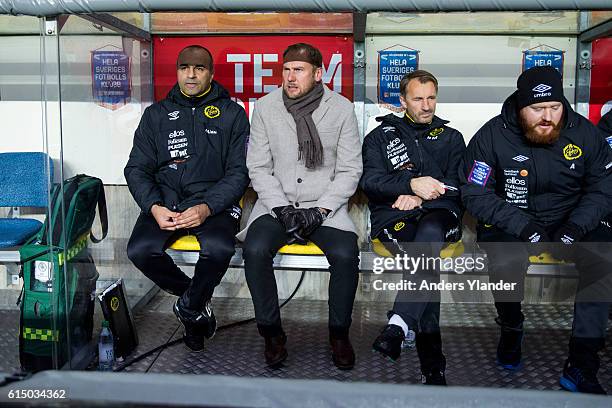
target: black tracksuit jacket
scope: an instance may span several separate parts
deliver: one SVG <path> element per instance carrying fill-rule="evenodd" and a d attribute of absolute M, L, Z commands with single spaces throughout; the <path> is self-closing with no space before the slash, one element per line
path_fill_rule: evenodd
<path fill-rule="evenodd" d="M 598 127 L 604 134 L 605 139 L 610 148 L 612 149 L 612 110 L 610 110 L 602 117 L 598 123 Z M 612 226 L 612 213 L 610 213 L 606 216 L 605 221 L 608 226 Z"/>
<path fill-rule="evenodd" d="M 553 145 L 539 145 L 531 143 L 525 137 L 519 124 L 515 93 L 504 102 L 501 114 L 487 122 L 470 141 L 460 171 L 462 198 L 467 211 L 474 215 L 481 223 L 493 225 L 517 237 L 530 220 L 545 226 L 557 223 L 571 222 L 579 227 L 584 234 L 593 230 L 610 210 L 612 179 L 612 152 L 595 126 L 572 109 L 567 100 L 563 100 L 564 113 L 563 124 L 559 138 Z"/>
<path fill-rule="evenodd" d="M 407 119 L 391 114 L 376 119 L 382 123 L 365 137 L 362 150 L 363 160 L 363 174 L 360 181 L 360 186 L 368 197 L 371 216 L 371 237 L 377 237 L 385 226 L 398 220 L 436 208 L 446 209 L 454 213 L 460 223 L 462 210 L 459 192 L 458 166 L 465 149 L 465 142 L 460 132 L 446 125 L 448 122 L 435 116 L 430 124 L 417 124 Z M 412 177 L 430 176 L 458 190 L 448 190 L 437 200 L 423 201 L 422 209 L 402 211 L 391 207 L 399 195 L 414 195 L 409 185 Z"/>
<path fill-rule="evenodd" d="M 134 143 L 124 173 L 131 193 L 142 211 L 149 214 L 153 204 L 158 203 L 174 211 L 183 211 L 195 205 L 206 203 L 213 215 L 225 210 L 231 211 L 239 202 L 249 182 L 246 160 L 246 144 L 250 128 L 244 109 L 231 100 L 227 91 L 217 81 L 212 81 L 210 91 L 204 96 L 197 98 L 186 98 L 176 84 L 165 99 L 148 107 L 145 111 L 134 136 Z"/>
<path fill-rule="evenodd" d="M 606 133 L 607 141 L 609 142 L 611 149 L 612 147 L 612 109 L 605 114 L 605 115 L 600 118 L 600 120 L 597 125 L 599 129 Z"/>

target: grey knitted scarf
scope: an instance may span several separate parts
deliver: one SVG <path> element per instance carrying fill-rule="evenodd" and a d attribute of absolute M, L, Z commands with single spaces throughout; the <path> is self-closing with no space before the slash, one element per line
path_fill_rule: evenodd
<path fill-rule="evenodd" d="M 298 155 L 298 160 L 304 160 L 307 168 L 313 169 L 323 164 L 323 149 L 318 132 L 312 118 L 312 114 L 319 105 L 322 99 L 324 92 L 323 84 L 319 81 L 311 91 L 299 98 L 295 99 L 289 99 L 283 91 L 283 101 L 287 110 L 292 116 L 296 124 L 298 143 L 299 148 Z"/>

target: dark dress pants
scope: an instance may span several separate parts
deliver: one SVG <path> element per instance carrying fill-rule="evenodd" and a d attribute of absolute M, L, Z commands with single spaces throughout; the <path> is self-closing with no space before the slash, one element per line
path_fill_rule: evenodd
<path fill-rule="evenodd" d="M 283 226 L 278 220 L 268 214 L 256 219 L 250 226 L 243 247 L 243 253 L 247 283 L 252 297 L 258 329 L 261 335 L 265 337 L 277 336 L 283 332 L 282 328 L 277 289 L 273 266 L 273 259 L 279 249 L 286 244 L 288 239 Z M 328 289 L 329 321 L 330 332 L 339 336 L 346 336 L 350 327 L 353 304 L 358 282 L 359 266 L 359 252 L 356 234 L 330 227 L 320 226 L 307 238 L 322 250 L 330 265 L 329 270 L 331 275 Z"/>
<path fill-rule="evenodd" d="M 183 303 L 186 308 L 194 310 L 202 310 L 206 301 L 211 299 L 215 288 L 220 282 L 228 267 L 235 250 L 235 237 L 238 227 L 238 221 L 227 212 L 223 212 L 206 218 L 203 224 L 193 229 L 173 231 L 161 230 L 153 217 L 142 213 L 139 217 L 135 225 L 127 247 L 128 257 L 140 271 L 162 289 L 171 294 L 178 296 L 183 296 Z M 184 274 L 165 251 L 176 239 L 187 234 L 192 234 L 196 236 L 200 245 L 199 257 L 195 267 L 193 279 Z"/>

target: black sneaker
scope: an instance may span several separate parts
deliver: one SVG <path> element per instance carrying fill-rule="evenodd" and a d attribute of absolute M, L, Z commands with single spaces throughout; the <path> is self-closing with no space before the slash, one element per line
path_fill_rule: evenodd
<path fill-rule="evenodd" d="M 522 349 L 522 344 L 524 333 L 522 321 L 518 326 L 512 327 L 503 323 L 499 317 L 494 320 L 501 326 L 499 343 L 497 349 L 497 363 L 504 368 L 510 370 L 517 370 L 521 367 Z"/>
<path fill-rule="evenodd" d="M 402 328 L 396 325 L 386 325 L 373 343 L 373 350 L 382 354 L 394 361 L 400 357 L 403 342 L 405 337 Z"/>
<path fill-rule="evenodd" d="M 598 394 L 606 395 L 606 392 L 599 383 L 595 371 L 577 367 L 570 364 L 569 360 L 566 360 L 563 372 L 559 382 L 562 388 L 571 392 Z"/>
<path fill-rule="evenodd" d="M 440 385 L 445 386 L 447 385 L 445 377 L 445 373 L 444 370 L 432 370 L 421 374 L 421 380 L 422 384 L 429 385 Z"/>
<path fill-rule="evenodd" d="M 217 325 L 216 320 L 209 301 L 206 302 L 204 310 L 200 312 L 196 312 L 191 310 L 182 308 L 179 297 L 173 307 L 173 311 L 184 328 L 183 339 L 187 347 L 194 351 L 202 351 L 204 348 L 204 338 L 211 339 L 215 334 Z"/>

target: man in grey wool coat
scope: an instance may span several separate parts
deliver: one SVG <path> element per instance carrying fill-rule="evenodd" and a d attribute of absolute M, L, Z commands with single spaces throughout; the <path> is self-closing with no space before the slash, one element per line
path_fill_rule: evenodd
<path fill-rule="evenodd" d="M 349 337 L 353 304 L 358 281 L 359 257 L 356 229 L 348 213 L 348 200 L 355 193 L 362 171 L 361 145 L 352 102 L 322 85 L 322 56 L 319 50 L 309 44 L 299 43 L 288 47 L 283 55 L 282 87 L 259 99 L 253 113 L 247 156 L 247 165 L 253 188 L 258 193 L 258 199 L 248 220 L 246 228 L 236 236 L 244 242 L 245 274 L 253 301 L 258 329 L 265 341 L 265 360 L 267 365 L 273 367 L 281 365 L 287 357 L 286 342 L 287 338 L 282 327 L 273 264 L 274 255 L 284 244 L 313 242 L 323 251 L 330 265 L 329 302 L 329 337 L 334 365 L 341 369 L 350 369 L 354 366 L 355 356 Z"/>

